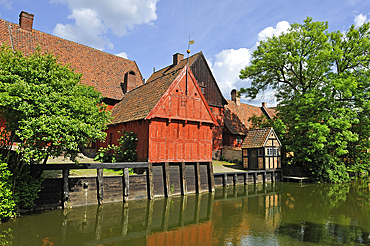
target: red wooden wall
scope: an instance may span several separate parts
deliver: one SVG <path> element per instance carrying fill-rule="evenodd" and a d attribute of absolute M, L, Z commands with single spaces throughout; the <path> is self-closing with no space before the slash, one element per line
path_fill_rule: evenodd
<path fill-rule="evenodd" d="M 163 162 L 167 161 L 172 162 L 208 162 L 212 160 L 212 125 L 208 124 L 200 124 L 195 122 L 173 121 L 169 122 L 166 120 L 156 119 L 151 122 L 149 129 L 150 133 L 149 140 L 149 162 Z"/>

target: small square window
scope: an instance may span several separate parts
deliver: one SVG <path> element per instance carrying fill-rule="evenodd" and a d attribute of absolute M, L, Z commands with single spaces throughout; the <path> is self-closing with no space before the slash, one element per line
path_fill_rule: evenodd
<path fill-rule="evenodd" d="M 258 156 L 263 156 L 263 149 L 259 149 L 258 152 Z"/>

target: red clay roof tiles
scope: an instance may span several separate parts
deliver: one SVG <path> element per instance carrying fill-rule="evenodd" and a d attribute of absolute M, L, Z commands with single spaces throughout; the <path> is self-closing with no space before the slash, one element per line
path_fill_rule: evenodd
<path fill-rule="evenodd" d="M 242 148 L 256 148 L 263 147 L 271 131 L 273 131 L 273 128 L 271 127 L 267 128 L 263 128 L 251 130 L 249 130 L 245 138 L 241 147 Z"/>
<path fill-rule="evenodd" d="M 142 76 L 137 66 L 136 62 L 113 55 L 90 47 L 67 40 L 36 30 L 28 31 L 22 29 L 16 24 L 0 19 L 0 43 L 8 43 L 12 48 L 20 51 L 27 55 L 35 51 L 35 47 L 39 46 L 43 51 L 52 52 L 57 56 L 59 61 L 64 64 L 70 64 L 75 71 L 83 74 L 82 83 L 90 86 L 94 86 L 96 90 L 100 91 L 104 97 L 119 100 L 124 96 L 121 87 L 121 83 L 124 82 L 124 74 L 132 70 L 142 81 Z"/>

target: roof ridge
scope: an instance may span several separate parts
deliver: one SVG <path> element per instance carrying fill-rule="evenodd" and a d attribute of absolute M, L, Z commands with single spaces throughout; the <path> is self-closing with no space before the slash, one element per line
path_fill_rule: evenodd
<path fill-rule="evenodd" d="M 93 50 L 97 51 L 111 55 L 118 57 L 121 59 L 127 60 L 132 62 L 136 62 L 133 60 L 132 60 L 115 55 L 116 54 L 109 53 L 100 49 L 89 46 L 85 44 L 80 43 L 75 41 L 69 40 L 65 38 L 60 37 L 53 34 L 50 34 L 36 29 L 32 28 L 31 33 L 34 32 L 36 32 L 52 36 L 63 40 L 69 42 L 73 43 L 90 48 L 91 49 L 95 49 Z M 9 21 L 7 21 L 4 19 L 0 18 L 2 20 L 8 23 L 9 24 L 14 25 L 14 26 L 19 28 L 15 29 L 12 29 L 12 31 L 16 31 L 19 30 L 26 31 L 20 27 L 19 24 L 14 23 Z M 12 36 L 11 33 L 10 35 Z"/>

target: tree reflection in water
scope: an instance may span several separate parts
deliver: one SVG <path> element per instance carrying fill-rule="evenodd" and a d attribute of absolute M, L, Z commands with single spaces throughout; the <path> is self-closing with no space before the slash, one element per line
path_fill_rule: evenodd
<path fill-rule="evenodd" d="M 222 188 L 217 188 L 215 194 L 206 193 L 198 195 L 180 196 L 152 200 L 132 201 L 125 203 L 114 203 L 101 206 L 92 206 L 78 207 L 67 210 L 58 210 L 29 215 L 0 224 L 0 245 L 180 245 L 294 245 L 317 244 L 329 245 L 338 244 L 370 244 L 370 191 L 369 181 L 350 184 L 311 184 L 302 186 L 296 183 L 272 183 Z"/>

